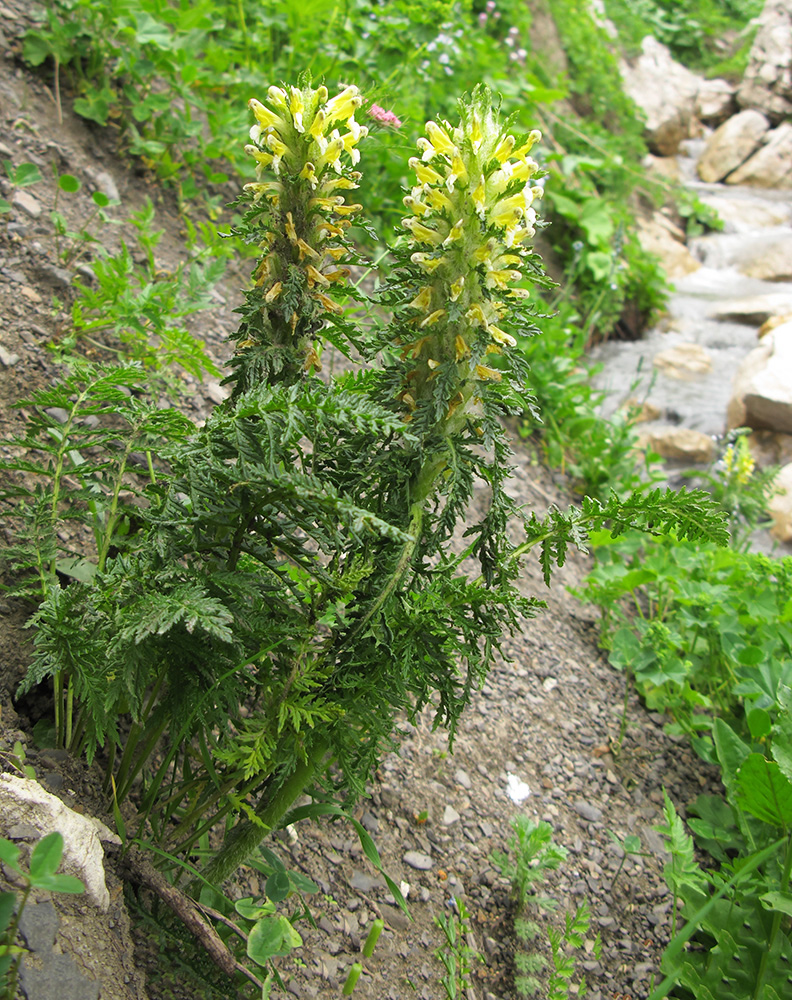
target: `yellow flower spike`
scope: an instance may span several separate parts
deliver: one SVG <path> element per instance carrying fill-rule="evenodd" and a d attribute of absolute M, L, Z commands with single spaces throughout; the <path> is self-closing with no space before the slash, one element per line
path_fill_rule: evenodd
<path fill-rule="evenodd" d="M 419 199 L 410 195 L 408 195 L 403 198 L 403 203 L 407 209 L 411 211 L 418 217 L 423 217 L 432 210 L 431 208 Z"/>
<path fill-rule="evenodd" d="M 275 86 L 270 86 L 268 89 L 268 96 L 271 103 L 283 110 L 287 110 L 288 106 L 288 94 L 280 88 Z"/>
<path fill-rule="evenodd" d="M 288 240 L 295 245 L 297 245 L 298 240 L 292 212 L 288 211 L 284 225 Z"/>
<path fill-rule="evenodd" d="M 290 95 L 289 108 L 293 121 L 295 129 L 300 133 L 304 133 L 305 129 L 302 121 L 304 110 L 303 93 L 297 88 L 292 86 L 290 89 Z"/>
<path fill-rule="evenodd" d="M 496 159 L 502 164 L 510 157 L 516 141 L 514 135 L 506 135 L 499 142 L 493 154 Z"/>
<path fill-rule="evenodd" d="M 320 260 L 322 256 L 302 239 L 298 237 L 296 243 L 299 253 L 299 260 L 301 261 L 305 259 L 305 257 L 309 257 L 315 260 Z"/>
<path fill-rule="evenodd" d="M 499 381 L 503 378 L 501 372 L 484 365 L 477 364 L 474 369 L 476 377 L 482 380 L 488 380 Z"/>
<path fill-rule="evenodd" d="M 339 157 L 344 150 L 344 144 L 339 135 L 331 139 L 324 151 L 318 159 L 316 165 L 317 173 L 320 173 L 326 164 L 331 164 L 338 174 L 342 171 Z"/>
<path fill-rule="evenodd" d="M 473 113 L 469 136 L 474 154 L 478 153 L 483 140 L 483 135 L 480 117 L 475 110 Z"/>
<path fill-rule="evenodd" d="M 453 225 L 447 237 L 443 241 L 443 245 L 447 246 L 451 243 L 459 240 L 462 238 L 464 230 L 464 220 L 460 219 Z"/>
<path fill-rule="evenodd" d="M 340 215 L 350 215 L 355 213 L 361 211 L 363 206 L 360 204 L 355 203 L 350 205 L 342 204 L 337 204 L 333 210 L 336 213 Z"/>
<path fill-rule="evenodd" d="M 438 185 L 443 183 L 443 177 L 433 168 L 423 163 L 414 156 L 408 162 L 409 166 L 414 170 L 419 181 L 422 184 Z"/>
<path fill-rule="evenodd" d="M 468 320 L 473 324 L 482 326 L 486 328 L 488 325 L 488 320 L 479 302 L 475 302 L 470 306 L 465 315 Z"/>
<path fill-rule="evenodd" d="M 474 251 L 473 256 L 477 262 L 482 263 L 490 259 L 497 248 L 497 242 L 494 238 L 490 238 L 483 244 Z"/>
<path fill-rule="evenodd" d="M 467 170 L 461 156 L 458 154 L 452 158 L 451 167 L 451 171 L 446 178 L 446 186 L 450 193 L 453 193 L 457 181 L 464 183 L 467 179 Z"/>
<path fill-rule="evenodd" d="M 337 226 L 326 220 L 323 220 L 317 230 L 318 239 L 324 239 L 327 235 L 336 236 L 343 236 L 344 230 L 339 226 Z"/>
<path fill-rule="evenodd" d="M 450 211 L 453 207 L 451 200 L 440 190 L 436 188 L 430 187 L 425 190 L 424 195 L 426 199 L 434 210 L 438 212 L 446 211 Z"/>
<path fill-rule="evenodd" d="M 530 188 L 532 199 L 532 201 L 537 200 L 541 200 L 544 196 L 544 187 L 537 185 Z"/>
<path fill-rule="evenodd" d="M 539 170 L 538 165 L 534 160 L 529 157 L 511 166 L 510 180 L 516 180 L 527 181 Z"/>
<path fill-rule="evenodd" d="M 411 261 L 417 264 L 430 275 L 442 264 L 447 262 L 445 257 L 432 257 L 425 253 L 416 252 L 411 255 Z"/>
<path fill-rule="evenodd" d="M 287 151 L 287 147 L 278 136 L 273 133 L 268 133 L 264 139 L 264 144 L 271 149 L 275 157 L 281 158 Z"/>
<path fill-rule="evenodd" d="M 518 149 L 512 154 L 515 158 L 522 159 L 527 155 L 535 144 L 541 140 L 543 134 L 538 130 L 533 130 L 529 135 L 527 141 Z"/>
<path fill-rule="evenodd" d="M 324 85 L 320 85 L 316 92 L 316 97 L 320 104 L 324 104 L 327 100 L 328 96 L 328 92 L 326 87 Z"/>
<path fill-rule="evenodd" d="M 401 401 L 412 411 L 416 408 L 416 402 L 412 394 L 408 392 L 403 392 L 400 397 Z"/>
<path fill-rule="evenodd" d="M 324 134 L 327 124 L 327 118 L 322 108 L 318 109 L 308 130 L 308 134 L 311 138 L 316 139 Z"/>
<path fill-rule="evenodd" d="M 334 314 L 339 315 L 343 314 L 343 309 L 340 305 L 323 293 L 319 291 L 312 292 L 313 297 L 321 303 L 325 310 Z"/>
<path fill-rule="evenodd" d="M 482 221 L 486 218 L 485 190 L 485 183 L 483 175 L 478 184 L 472 193 L 472 197 L 476 213 Z"/>
<path fill-rule="evenodd" d="M 406 229 L 410 230 L 416 240 L 433 245 L 438 245 L 442 242 L 443 238 L 438 232 L 425 226 L 417 218 L 412 217 L 402 220 L 402 224 Z"/>
<path fill-rule="evenodd" d="M 461 335 L 457 335 L 455 338 L 455 360 L 458 362 L 469 356 L 471 352 L 469 346 Z"/>
<path fill-rule="evenodd" d="M 320 359 L 315 349 L 312 347 L 307 352 L 303 366 L 303 371 L 309 371 L 312 366 L 317 372 L 322 372 L 322 367 Z"/>
<path fill-rule="evenodd" d="M 425 127 L 431 143 L 438 152 L 444 155 L 451 157 L 458 154 L 458 150 L 446 131 L 431 120 L 426 122 Z"/>
<path fill-rule="evenodd" d="M 429 140 L 424 137 L 420 137 L 415 143 L 422 152 L 422 156 L 421 158 L 423 162 L 429 162 L 432 158 L 438 154 L 437 149 L 433 146 Z"/>
<path fill-rule="evenodd" d="M 282 290 L 282 281 L 277 281 L 268 291 L 265 296 L 265 301 L 269 303 L 273 302 L 280 294 Z"/>
<path fill-rule="evenodd" d="M 248 103 L 248 106 L 253 112 L 257 122 L 262 128 L 279 128 L 283 127 L 284 123 L 283 119 L 265 106 L 255 98 L 251 98 Z"/>
<path fill-rule="evenodd" d="M 362 103 L 362 98 L 358 89 L 356 86 L 349 86 L 329 101 L 323 109 L 327 117 L 327 121 L 334 121 L 340 119 L 348 119 Z"/>
<path fill-rule="evenodd" d="M 324 252 L 325 254 L 335 260 L 337 260 L 346 255 L 348 251 L 345 247 L 324 247 Z"/>
<path fill-rule="evenodd" d="M 514 337 L 494 325 L 489 325 L 486 330 L 492 338 L 499 344 L 505 345 L 511 347 L 515 347 L 517 342 Z"/>
<path fill-rule="evenodd" d="M 327 179 L 322 181 L 322 190 L 329 193 L 337 189 L 348 190 L 356 189 L 360 186 L 350 177 L 342 176 L 337 178 Z"/>
<path fill-rule="evenodd" d="M 465 280 L 464 276 L 461 276 L 452 283 L 450 291 L 450 298 L 452 302 L 456 302 L 464 288 Z"/>
<path fill-rule="evenodd" d="M 490 289 L 494 287 L 505 289 L 509 282 L 520 280 L 523 276 L 519 271 L 513 270 L 491 270 L 487 275 L 485 280 L 486 286 Z"/>
<path fill-rule="evenodd" d="M 530 289 L 518 288 L 510 288 L 507 290 L 509 296 L 513 298 L 522 299 L 526 299 L 530 298 L 531 294 Z"/>
<path fill-rule="evenodd" d="M 494 343 L 490 343 L 487 347 L 484 353 L 487 354 L 503 354 L 501 347 Z"/>
<path fill-rule="evenodd" d="M 265 193 L 268 185 L 260 183 L 251 182 L 243 185 L 243 190 L 252 194 L 255 202 L 259 201 Z"/>
<path fill-rule="evenodd" d="M 419 328 L 424 328 L 435 324 L 446 315 L 446 309 L 438 309 L 425 318 L 419 325 Z"/>
<path fill-rule="evenodd" d="M 324 287 L 329 287 L 330 282 L 325 275 L 318 271 L 316 267 L 309 263 L 305 268 L 308 281 L 309 288 L 313 288 L 317 284 L 321 285 Z"/>
<path fill-rule="evenodd" d="M 431 286 L 424 286 L 417 295 L 406 307 L 411 308 L 424 312 L 431 308 L 432 289 Z"/>
<path fill-rule="evenodd" d="M 302 179 L 308 180 L 312 188 L 315 189 L 318 183 L 318 178 L 316 177 L 315 166 L 311 161 L 306 161 L 298 176 Z"/>
<path fill-rule="evenodd" d="M 434 359 L 428 357 L 427 361 L 427 365 L 430 370 L 435 370 L 440 367 L 440 363 Z"/>

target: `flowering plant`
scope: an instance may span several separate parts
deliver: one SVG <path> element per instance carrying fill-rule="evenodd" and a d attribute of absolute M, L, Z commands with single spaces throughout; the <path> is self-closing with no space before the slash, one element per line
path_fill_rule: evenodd
<path fill-rule="evenodd" d="M 414 178 L 392 274 L 380 297 L 391 318 L 374 331 L 357 325 L 345 311 L 350 266 L 358 259 L 348 231 L 362 206 L 346 200 L 359 181 L 362 95 L 351 85 L 333 97 L 304 77 L 297 86 L 269 88 L 266 102 L 253 99 L 249 154 L 257 161 L 257 179 L 244 187 L 238 235 L 261 251 L 243 304 L 231 374 L 232 396 L 189 434 L 150 414 L 146 441 L 151 479 L 142 502 L 112 523 L 122 525 L 93 571 L 63 590 L 54 579 L 36 616 L 36 655 L 24 687 L 53 676 L 60 712 L 78 716 L 60 729 L 74 749 L 110 749 L 107 767 L 118 800 L 144 775 L 139 819 L 171 853 L 191 852 L 207 829 L 226 817 L 226 841 L 202 872 L 217 884 L 241 864 L 268 831 L 308 812 L 291 808 L 305 789 L 325 798 L 360 794 L 382 751 L 395 745 L 395 722 L 431 704 L 452 738 L 458 719 L 497 655 L 502 635 L 536 612 L 543 602 L 521 596 L 516 584 L 522 556 L 539 546 L 546 581 L 570 544 L 584 545 L 589 527 L 675 529 L 680 537 L 723 537 L 720 519 L 707 516 L 702 494 L 653 494 L 524 519 L 506 491 L 511 451 L 499 418 L 532 406 L 525 365 L 516 349 L 515 332 L 535 331 L 532 289 L 548 282 L 529 244 L 536 222 L 538 164 L 528 155 L 540 134 L 514 135 L 483 88 L 459 104 L 459 124 L 429 121 L 410 165 Z M 64 461 L 81 446 L 82 410 L 105 414 L 92 396 L 116 384 L 82 368 L 68 394 L 73 413 L 58 439 Z M 317 375 L 324 340 L 365 359 L 358 369 L 325 382 Z M 86 498 L 127 475 L 114 456 L 83 473 Z M 477 520 L 469 512 L 476 479 L 487 483 L 491 498 Z M 453 552 L 449 543 L 456 526 L 463 526 L 467 547 Z M 57 494 L 48 506 L 54 539 L 60 510 Z M 515 545 L 506 531 L 510 520 L 522 524 L 522 540 Z"/>

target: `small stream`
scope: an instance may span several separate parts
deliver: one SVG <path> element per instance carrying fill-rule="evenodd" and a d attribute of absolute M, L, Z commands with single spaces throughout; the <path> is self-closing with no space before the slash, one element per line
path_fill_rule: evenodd
<path fill-rule="evenodd" d="M 718 211 L 724 221 L 724 229 L 692 239 L 687 247 L 702 266 L 691 274 L 673 280 L 675 287 L 668 304 L 668 316 L 636 342 L 609 342 L 592 349 L 591 358 L 604 366 L 593 382 L 608 394 L 603 410 L 608 416 L 630 396 L 658 406 L 663 416 L 656 423 L 644 425 L 649 430 L 658 425 L 676 424 L 714 436 L 722 435 L 726 428 L 726 412 L 735 373 L 744 356 L 756 346 L 759 322 L 716 318 L 715 314 L 733 300 L 772 296 L 771 314 L 792 313 L 792 281 L 769 281 L 747 276 L 740 270 L 775 245 L 788 263 L 787 273 L 792 273 L 792 190 L 770 190 L 703 183 L 696 178 L 695 164 L 704 140 L 693 140 L 685 144 L 685 154 L 678 158 L 682 180 L 704 201 Z M 663 351 L 682 343 L 700 345 L 711 358 L 711 372 L 684 380 L 666 375 L 653 367 L 653 357 Z"/>

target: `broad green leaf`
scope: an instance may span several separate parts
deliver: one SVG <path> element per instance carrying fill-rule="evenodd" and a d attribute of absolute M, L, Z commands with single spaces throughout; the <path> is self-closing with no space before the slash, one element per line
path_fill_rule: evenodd
<path fill-rule="evenodd" d="M 276 912 L 275 904 L 268 901 L 264 901 L 257 903 L 253 903 L 253 897 L 247 897 L 236 901 L 234 905 L 237 913 L 246 919 L 253 920 L 258 920 L 263 917 L 271 915 Z"/>
<path fill-rule="evenodd" d="M 20 848 L 10 841 L 0 837 L 0 860 L 17 872 L 21 871 L 18 861 L 20 854 Z"/>
<path fill-rule="evenodd" d="M 14 172 L 12 182 L 19 187 L 31 185 L 42 180 L 41 174 L 37 166 L 32 163 L 26 162 L 19 165 Z"/>
<path fill-rule="evenodd" d="M 68 193 L 75 193 L 81 189 L 81 183 L 78 178 L 73 175 L 67 174 L 63 174 L 58 179 L 58 187 L 62 190 Z"/>
<path fill-rule="evenodd" d="M 746 758 L 738 773 L 739 803 L 747 812 L 759 819 L 774 826 L 786 827 L 792 824 L 792 785 L 775 762 L 767 760 L 762 754 L 754 753 Z"/>
<path fill-rule="evenodd" d="M 737 774 L 742 764 L 750 752 L 750 748 L 738 737 L 727 723 L 718 717 L 713 727 L 713 736 L 718 757 L 722 772 L 722 780 L 729 793 L 734 796 L 737 792 Z"/>
<path fill-rule="evenodd" d="M 111 200 L 103 191 L 94 191 L 91 197 L 93 201 L 98 207 L 103 208 L 109 206 Z"/>
<path fill-rule="evenodd" d="M 38 885 L 41 879 L 54 874 L 59 866 L 61 861 L 64 843 L 62 835 L 56 830 L 41 839 L 34 847 L 30 861 L 30 878 Z"/>
<path fill-rule="evenodd" d="M 4 932 L 9 925 L 16 905 L 16 894 L 13 892 L 0 892 L 0 941 Z"/>
<path fill-rule="evenodd" d="M 759 898 L 762 903 L 768 909 L 786 914 L 787 916 L 792 917 L 792 893 L 777 891 L 771 891 L 762 894 Z"/>
<path fill-rule="evenodd" d="M 286 917 L 281 916 L 263 917 L 257 922 L 248 936 L 247 951 L 248 956 L 259 965 L 264 966 L 271 958 L 288 955 L 290 951 L 302 945 L 302 939 Z"/>
<path fill-rule="evenodd" d="M 56 562 L 56 568 L 59 573 L 77 580 L 82 583 L 91 583 L 95 577 L 97 569 L 96 564 L 87 559 L 80 557 L 67 557 Z"/>
<path fill-rule="evenodd" d="M 265 892 L 268 898 L 274 903 L 278 903 L 287 897 L 292 890 L 291 882 L 287 873 L 276 871 L 267 879 L 265 886 Z"/>
<path fill-rule="evenodd" d="M 769 734 L 772 728 L 772 720 L 770 715 L 764 708 L 753 708 L 747 712 L 747 721 L 750 733 L 754 740 L 758 740 Z"/>
<path fill-rule="evenodd" d="M 288 876 L 295 891 L 306 894 L 314 894 L 319 892 L 319 886 L 309 878 L 300 872 L 294 871 L 289 871 Z"/>
<path fill-rule="evenodd" d="M 85 891 L 85 887 L 82 881 L 78 878 L 69 875 L 56 873 L 57 874 L 45 875 L 35 878 L 31 875 L 31 880 L 36 888 L 44 889 L 50 891 L 71 894 L 80 894 Z"/>

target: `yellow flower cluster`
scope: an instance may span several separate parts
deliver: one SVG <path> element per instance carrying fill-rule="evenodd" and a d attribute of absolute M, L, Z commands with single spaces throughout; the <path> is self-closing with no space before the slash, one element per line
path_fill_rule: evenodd
<path fill-rule="evenodd" d="M 401 397 L 409 411 L 431 390 L 429 384 L 440 367 L 453 361 L 458 369 L 460 388 L 449 404 L 449 414 L 472 398 L 475 402 L 475 383 L 501 379 L 501 372 L 483 363 L 484 356 L 515 346 L 515 339 L 499 325 L 515 300 L 529 296 L 527 290 L 512 286 L 523 278 L 523 265 L 529 252 L 524 242 L 534 235 L 536 213 L 533 205 L 543 192 L 533 179 L 539 168 L 528 153 L 542 135 L 535 130 L 519 143 L 512 134 L 503 132 L 486 95 L 479 93 L 461 109 L 461 122 L 455 129 L 446 121 L 426 123 L 426 136 L 417 141 L 421 155 L 409 160 L 417 182 L 403 202 L 411 214 L 401 222 L 409 234 L 410 259 L 426 277 L 406 307 L 416 312 L 411 321 L 417 336 L 403 346 L 403 356 L 416 361 Z"/>
<path fill-rule="evenodd" d="M 246 151 L 256 160 L 256 181 L 244 186 L 254 204 L 261 207 L 262 238 L 259 245 L 263 253 L 253 278 L 262 295 L 262 309 L 266 314 L 264 328 L 273 342 L 304 347 L 306 368 L 319 363 L 313 348 L 302 342 L 322 314 L 343 312 L 327 293 L 333 282 L 344 282 L 350 271 L 337 265 L 348 253 L 345 234 L 361 204 L 346 204 L 344 192 L 356 189 L 361 175 L 352 168 L 360 161 L 359 143 L 369 132 L 354 117 L 363 100 L 357 88 L 351 85 L 329 100 L 326 87 L 269 87 L 267 104 L 252 98 L 248 104 L 255 117 Z M 254 346 L 257 340 L 250 335 L 238 345 L 243 349 Z"/>

